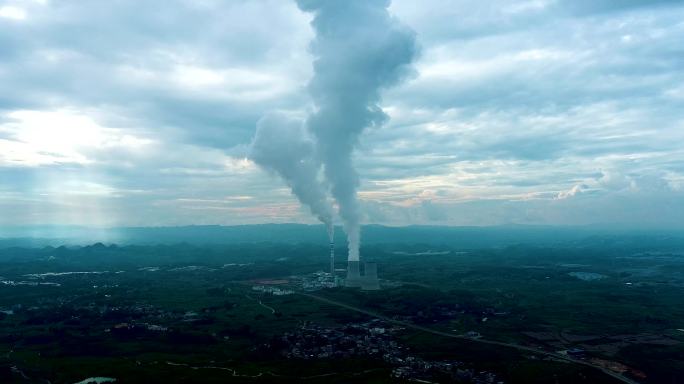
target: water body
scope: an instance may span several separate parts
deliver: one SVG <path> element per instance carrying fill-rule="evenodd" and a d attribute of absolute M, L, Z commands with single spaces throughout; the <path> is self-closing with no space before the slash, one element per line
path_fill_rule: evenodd
<path fill-rule="evenodd" d="M 211 272 L 217 270 L 206 266 L 201 266 L 191 265 L 189 266 L 179 267 L 167 270 L 170 272 L 181 272 L 202 271 L 207 271 Z"/>
<path fill-rule="evenodd" d="M 428 251 L 412 253 L 411 252 L 399 251 L 395 251 L 391 253 L 398 255 L 419 256 L 423 256 L 442 255 L 446 255 L 451 254 L 451 251 L 438 251 L 428 250 Z"/>
<path fill-rule="evenodd" d="M 229 263 L 227 264 L 223 264 L 222 268 L 235 267 L 241 267 L 253 265 L 255 263 Z M 287 258 L 280 258 L 275 261 L 283 261 L 289 259 Z"/>
<path fill-rule="evenodd" d="M 124 273 L 124 271 L 111 272 L 109 271 L 72 271 L 68 272 L 50 272 L 38 274 L 29 274 L 23 275 L 32 278 L 38 278 L 42 279 L 46 277 L 62 276 L 71 275 L 97 274 L 103 274 L 114 273 L 118 274 L 120 273 Z"/>
<path fill-rule="evenodd" d="M 112 383 L 118 381 L 114 378 L 102 377 L 91 377 L 73 384 L 95 384 Z"/>
<path fill-rule="evenodd" d="M 584 281 L 594 281 L 603 279 L 609 277 L 607 276 L 602 274 L 590 272 L 571 272 L 567 274 L 571 276 L 572 276 Z"/>
<path fill-rule="evenodd" d="M 60 287 L 61 285 L 62 284 L 50 282 L 46 282 L 24 281 L 2 280 L 0 280 L 0 284 L 6 285 L 9 286 L 44 286 L 51 286 Z"/>

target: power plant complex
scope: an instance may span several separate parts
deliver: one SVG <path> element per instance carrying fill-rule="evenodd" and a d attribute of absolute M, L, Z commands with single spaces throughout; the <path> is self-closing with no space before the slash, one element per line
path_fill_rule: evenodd
<path fill-rule="evenodd" d="M 364 275 L 361 274 L 361 261 L 349 260 L 347 263 L 347 274 L 344 283 L 344 287 L 355 288 L 360 288 L 363 290 L 379 290 L 380 288 L 377 270 L 377 263 L 373 262 L 366 262 L 364 265 Z M 330 241 L 329 254 L 330 268 L 329 273 L 333 281 L 337 286 L 337 279 L 335 267 L 335 251 L 334 242 Z"/>
<path fill-rule="evenodd" d="M 380 289 L 380 283 L 378 279 L 378 264 L 371 262 L 365 262 L 363 270 L 365 274 L 361 275 L 361 261 L 349 258 L 347 262 L 347 276 L 344 280 L 344 286 L 350 288 L 360 288 L 365 291 L 376 291 Z M 328 236 L 330 240 L 330 276 L 335 286 L 337 286 L 337 276 L 335 272 L 335 226 L 328 226 Z"/>

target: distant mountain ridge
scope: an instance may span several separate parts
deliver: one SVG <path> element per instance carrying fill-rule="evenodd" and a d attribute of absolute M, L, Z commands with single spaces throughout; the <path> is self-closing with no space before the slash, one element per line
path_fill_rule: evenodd
<path fill-rule="evenodd" d="M 96 243 L 137 244 L 141 245 L 186 243 L 196 245 L 255 243 L 265 242 L 294 244 L 299 243 L 328 244 L 325 228 L 321 225 L 289 224 L 260 224 L 231 226 L 201 225 L 170 227 L 125 227 L 104 229 L 71 226 L 55 227 L 51 226 L 0 228 L 0 247 L 35 247 L 69 245 L 84 245 Z M 410 226 L 402 227 L 391 227 L 379 225 L 367 225 L 362 228 L 362 245 L 387 243 L 440 245 L 463 248 L 482 248 L 499 247 L 518 244 L 552 245 L 592 241 L 599 243 L 624 241 L 662 244 L 667 243 L 684 244 L 684 230 L 640 230 L 624 228 L 567 227 L 512 225 L 485 227 Z M 338 244 L 347 243 L 342 227 L 336 227 L 335 239 Z"/>

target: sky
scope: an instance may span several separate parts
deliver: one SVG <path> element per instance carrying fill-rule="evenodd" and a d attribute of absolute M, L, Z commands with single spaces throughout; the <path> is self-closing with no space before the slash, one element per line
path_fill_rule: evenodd
<path fill-rule="evenodd" d="M 489 225 L 512 224 L 561 225 L 616 224 L 631 226 L 682 227 L 684 214 L 684 1 L 595 0 L 527 0 L 521 1 L 393 0 L 390 13 L 415 32 L 420 51 L 407 80 L 383 92 L 380 105 L 390 119 L 383 125 L 366 129 L 352 158 L 360 176 L 359 198 L 363 222 L 390 225 Z M 316 219 L 297 202 L 283 181 L 246 158 L 260 117 L 273 112 L 304 116 L 314 108 L 306 87 L 313 74 L 311 14 L 302 12 L 292 0 L 162 0 L 138 1 L 0 0 L 0 225 L 162 226 L 195 224 L 316 223 Z"/>

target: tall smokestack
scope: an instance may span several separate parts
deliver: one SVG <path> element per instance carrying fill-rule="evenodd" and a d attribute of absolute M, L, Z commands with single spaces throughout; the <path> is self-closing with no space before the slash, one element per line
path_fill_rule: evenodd
<path fill-rule="evenodd" d="M 335 274 L 335 260 L 334 243 L 332 240 L 330 243 L 330 273 L 333 278 L 334 278 Z"/>
<path fill-rule="evenodd" d="M 328 231 L 328 236 L 330 239 L 330 275 L 334 280 L 335 276 L 335 227 L 331 227 L 333 229 Z"/>

